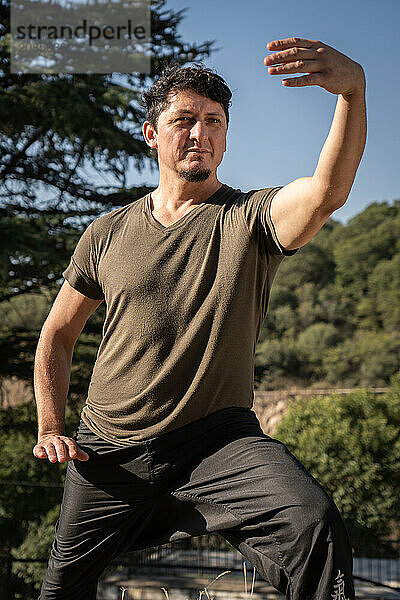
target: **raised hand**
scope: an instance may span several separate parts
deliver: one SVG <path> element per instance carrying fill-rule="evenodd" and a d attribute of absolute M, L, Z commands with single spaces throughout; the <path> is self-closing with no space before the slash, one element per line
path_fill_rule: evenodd
<path fill-rule="evenodd" d="M 361 65 L 323 42 L 295 37 L 272 41 L 267 44 L 267 49 L 274 53 L 265 57 L 264 63 L 268 68 L 269 75 L 285 75 L 299 73 L 307 73 L 300 77 L 295 77 L 283 80 L 282 84 L 288 87 L 297 87 L 317 85 L 334 94 L 350 97 L 354 94 L 365 93 L 365 75 Z"/>
<path fill-rule="evenodd" d="M 62 435 L 50 433 L 41 436 L 33 449 L 34 456 L 40 459 L 47 459 L 52 463 L 60 462 L 61 463 L 77 459 L 78 460 L 85 461 L 89 459 L 89 455 L 81 449 L 73 439 Z"/>

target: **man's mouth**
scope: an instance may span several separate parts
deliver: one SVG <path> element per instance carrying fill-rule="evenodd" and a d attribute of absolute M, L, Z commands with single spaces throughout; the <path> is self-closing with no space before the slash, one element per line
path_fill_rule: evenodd
<path fill-rule="evenodd" d="M 206 149 L 192 148 L 186 150 L 186 153 L 191 153 L 206 154 L 210 153 L 210 151 Z"/>

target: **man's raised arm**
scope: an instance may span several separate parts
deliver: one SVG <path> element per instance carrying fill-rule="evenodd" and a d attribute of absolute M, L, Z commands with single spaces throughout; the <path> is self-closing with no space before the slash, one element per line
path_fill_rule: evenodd
<path fill-rule="evenodd" d="M 38 418 L 38 441 L 33 450 L 34 456 L 41 459 L 48 459 L 51 463 L 68 461 L 73 459 L 86 460 L 90 457 L 76 444 L 75 440 L 64 435 L 64 423 L 65 407 L 69 386 L 71 365 L 74 346 L 88 318 L 96 309 L 101 304 L 101 300 L 94 300 L 85 296 L 64 282 L 42 329 L 35 356 L 34 379 L 34 387 Z"/>
<path fill-rule="evenodd" d="M 365 93 L 365 76 L 362 66 L 326 44 L 319 41 L 297 38 L 289 38 L 269 42 L 266 47 L 274 53 L 265 58 L 264 62 L 270 74 L 284 75 L 298 73 L 307 73 L 299 77 L 285 79 L 281 82 L 287 87 L 299 87 L 317 85 L 338 96 L 335 112 L 329 133 L 322 150 L 313 176 L 300 178 L 286 185 L 275 195 L 271 204 L 271 218 L 281 245 L 288 250 L 298 248 L 307 243 L 320 229 L 332 213 L 345 203 L 350 192 L 365 145 L 367 128 Z"/>

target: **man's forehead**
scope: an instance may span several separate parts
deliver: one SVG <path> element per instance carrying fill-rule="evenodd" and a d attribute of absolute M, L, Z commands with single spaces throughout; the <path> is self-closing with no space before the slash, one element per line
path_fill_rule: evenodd
<path fill-rule="evenodd" d="M 192 112 L 203 110 L 217 114 L 224 115 L 224 111 L 221 105 L 217 102 L 205 96 L 198 94 L 194 91 L 190 90 L 183 90 L 181 91 L 171 92 L 169 96 L 169 105 L 166 110 L 166 112 L 181 112 L 186 110 Z"/>

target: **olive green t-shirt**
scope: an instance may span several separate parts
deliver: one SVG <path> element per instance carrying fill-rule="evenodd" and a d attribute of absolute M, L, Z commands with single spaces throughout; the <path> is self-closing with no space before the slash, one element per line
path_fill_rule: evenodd
<path fill-rule="evenodd" d="M 246 192 L 223 185 L 204 202 L 197 205 L 171 225 L 165 226 L 156 220 L 150 208 L 150 193 L 138 200 L 95 219 L 85 230 L 63 275 L 72 287 L 92 299 L 105 299 L 106 311 L 103 332 L 89 386 L 86 403 L 82 411 L 82 420 L 96 434 L 114 444 L 125 446 L 168 432 L 224 408 L 237 406 L 251 408 L 253 404 L 255 347 L 266 313 L 272 281 L 284 256 L 293 254 L 298 250 L 286 251 L 280 246 L 270 216 L 270 202 L 280 187 Z"/>

